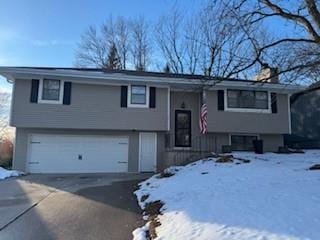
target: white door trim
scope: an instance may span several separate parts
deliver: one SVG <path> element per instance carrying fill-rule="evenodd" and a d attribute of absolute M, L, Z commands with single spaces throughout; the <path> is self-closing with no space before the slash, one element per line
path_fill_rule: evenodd
<path fill-rule="evenodd" d="M 155 132 L 140 132 L 139 135 L 139 156 L 138 167 L 138 171 L 141 172 L 141 150 L 142 144 L 141 146 L 142 140 L 142 135 L 145 133 L 150 133 L 154 134 L 154 142 L 155 146 L 154 159 L 154 163 L 153 161 L 154 167 L 153 171 L 156 172 L 157 168 L 157 149 L 158 151 L 157 146 L 157 133 Z"/>

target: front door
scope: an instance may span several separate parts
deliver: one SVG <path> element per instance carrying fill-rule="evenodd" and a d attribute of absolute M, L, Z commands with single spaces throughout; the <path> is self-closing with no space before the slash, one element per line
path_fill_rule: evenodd
<path fill-rule="evenodd" d="M 142 132 L 141 134 L 140 132 L 139 150 L 140 172 L 155 172 L 156 170 L 157 145 L 157 135 L 156 133 Z"/>
<path fill-rule="evenodd" d="M 176 110 L 175 113 L 175 147 L 191 147 L 191 111 L 187 110 Z"/>

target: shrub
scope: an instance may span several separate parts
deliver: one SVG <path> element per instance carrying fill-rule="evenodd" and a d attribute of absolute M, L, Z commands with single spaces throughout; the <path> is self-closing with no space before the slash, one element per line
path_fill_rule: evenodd
<path fill-rule="evenodd" d="M 12 167 L 12 157 L 3 157 L 5 158 L 0 158 L 0 167 L 6 168 L 7 169 L 11 169 Z"/>

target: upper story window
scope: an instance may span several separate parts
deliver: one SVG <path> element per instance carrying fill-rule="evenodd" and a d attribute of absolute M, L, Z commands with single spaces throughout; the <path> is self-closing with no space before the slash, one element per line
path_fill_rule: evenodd
<path fill-rule="evenodd" d="M 43 79 L 40 81 L 39 92 L 39 102 L 46 103 L 61 103 L 62 101 L 62 99 L 63 85 L 61 80 L 49 79 Z"/>
<path fill-rule="evenodd" d="M 269 93 L 266 91 L 261 91 L 239 90 L 228 90 L 227 93 L 227 106 L 229 110 L 232 109 L 245 109 L 250 110 L 248 109 L 257 110 L 269 110 Z"/>
<path fill-rule="evenodd" d="M 134 85 L 132 85 L 131 88 L 131 104 L 146 104 L 146 86 Z"/>
<path fill-rule="evenodd" d="M 128 89 L 128 106 L 131 107 L 145 107 L 145 108 L 149 107 L 149 88 L 145 85 L 130 85 Z"/>

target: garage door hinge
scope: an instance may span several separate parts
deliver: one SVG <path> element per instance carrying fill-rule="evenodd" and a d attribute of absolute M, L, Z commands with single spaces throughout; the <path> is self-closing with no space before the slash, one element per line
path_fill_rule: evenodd
<path fill-rule="evenodd" d="M 117 144 L 126 145 L 129 143 L 125 142 L 120 142 Z"/>
<path fill-rule="evenodd" d="M 31 144 L 40 144 L 40 142 L 31 142 Z"/>
<path fill-rule="evenodd" d="M 29 164 L 39 164 L 39 162 L 29 162 Z"/>
<path fill-rule="evenodd" d="M 125 164 L 129 163 L 128 162 L 122 161 L 118 161 L 118 163 Z"/>

